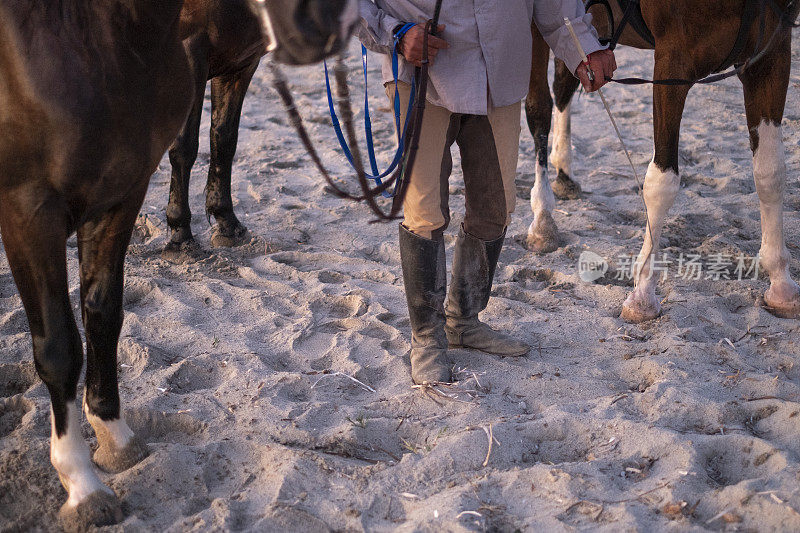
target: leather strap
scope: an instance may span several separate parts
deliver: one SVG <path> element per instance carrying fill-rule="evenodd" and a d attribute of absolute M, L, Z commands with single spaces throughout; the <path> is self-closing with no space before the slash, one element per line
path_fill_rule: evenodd
<path fill-rule="evenodd" d="M 641 8 L 640 0 L 618 0 L 623 11 L 627 11 L 630 6 L 631 14 L 629 22 L 631 26 L 641 38 L 645 40 L 650 46 L 655 47 L 655 38 L 644 20 Z M 618 31 L 621 36 L 621 32 L 619 29 Z"/>
<path fill-rule="evenodd" d="M 731 67 L 742 52 L 748 41 L 751 28 L 754 22 L 763 8 L 763 0 L 745 0 L 744 9 L 741 18 L 740 28 L 735 42 L 732 49 L 726 58 L 713 72 L 721 72 Z"/>

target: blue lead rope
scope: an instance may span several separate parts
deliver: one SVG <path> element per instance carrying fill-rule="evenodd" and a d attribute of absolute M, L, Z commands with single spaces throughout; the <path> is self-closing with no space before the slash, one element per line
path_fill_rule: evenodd
<path fill-rule="evenodd" d="M 395 124 L 398 137 L 398 147 L 394 157 L 388 169 L 381 174 L 378 168 L 373 140 L 368 88 L 368 65 L 367 50 L 362 44 L 362 61 L 364 73 L 365 87 L 364 120 L 368 156 L 372 173 L 365 176 L 375 181 L 377 185 L 381 185 L 382 179 L 393 173 L 403 159 L 405 148 L 404 144 L 405 132 L 408 125 L 415 98 L 415 84 L 412 78 L 412 86 L 405 122 L 401 131 L 400 95 L 398 89 L 399 64 L 398 51 L 399 41 L 416 23 L 407 23 L 395 34 L 392 58 L 392 69 L 395 85 L 394 104 Z M 355 168 L 352 153 L 345 139 L 334 105 L 327 62 L 324 62 L 324 67 L 328 104 L 333 126 L 342 150 L 350 165 Z M 388 198 L 394 195 L 385 190 L 383 196 Z"/>

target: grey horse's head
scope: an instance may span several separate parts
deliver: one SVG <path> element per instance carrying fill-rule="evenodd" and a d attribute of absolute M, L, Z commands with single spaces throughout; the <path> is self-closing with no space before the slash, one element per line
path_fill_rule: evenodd
<path fill-rule="evenodd" d="M 268 49 L 278 62 L 296 65 L 315 63 L 342 50 L 346 45 L 358 19 L 358 0 L 248 0 L 260 21 Z"/>

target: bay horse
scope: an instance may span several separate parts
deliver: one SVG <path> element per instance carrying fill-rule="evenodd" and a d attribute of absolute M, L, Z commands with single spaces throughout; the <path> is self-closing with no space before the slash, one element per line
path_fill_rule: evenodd
<path fill-rule="evenodd" d="M 87 347 L 87 363 L 83 409 L 99 441 L 93 462 L 106 471 L 119 472 L 137 463 L 148 454 L 147 445 L 135 436 L 121 414 L 117 375 L 117 344 L 123 318 L 122 297 L 125 252 L 153 170 L 185 121 L 193 98 L 192 75 L 179 34 L 182 0 L 0 0 L 0 229 L 8 260 L 29 321 L 36 370 L 49 391 L 51 402 L 51 460 L 69 496 L 60 513 L 64 525 L 71 529 L 118 522 L 123 516 L 118 498 L 97 476 L 81 433 L 77 386 L 83 363 L 82 344 L 69 301 L 66 261 L 66 239 L 77 230 L 80 271 L 81 307 Z M 356 18 L 340 19 L 345 7 L 352 15 L 355 1 L 332 3 L 325 0 L 284 0 L 268 2 L 251 0 L 278 60 L 295 63 L 310 62 L 343 48 Z"/>
<path fill-rule="evenodd" d="M 783 207 L 786 171 L 781 125 L 785 104 L 791 64 L 791 22 L 797 18 L 800 6 L 795 0 L 639 0 L 641 21 L 652 34 L 652 46 L 640 28 L 629 25 L 621 35 L 619 43 L 655 50 L 654 79 L 697 80 L 733 65 L 740 65 L 755 57 L 761 58 L 737 73 L 743 86 L 746 115 L 753 158 L 754 177 L 761 208 L 762 238 L 759 263 L 771 280 L 764 297 L 767 310 L 782 318 L 800 318 L 800 290 L 789 274 L 790 255 L 785 244 L 783 225 Z M 581 189 L 572 179 L 569 103 L 579 83 L 561 62 L 557 62 L 554 89 L 556 104 L 554 141 L 550 159 L 558 174 L 552 188 L 547 178 L 547 146 L 552 108 L 547 78 L 549 49 L 534 27 L 534 38 L 531 83 L 526 103 L 526 112 L 537 155 L 536 177 L 530 196 L 534 219 L 528 230 L 528 245 L 534 252 L 547 253 L 558 248 L 558 231 L 551 214 L 554 207 L 554 192 L 564 198 L 576 198 Z M 658 276 L 653 275 L 652 260 L 656 256 L 665 220 L 680 188 L 678 152 L 680 125 L 685 103 L 691 84 L 653 85 L 654 156 L 646 173 L 643 191 L 648 220 L 643 246 L 634 268 L 635 287 L 624 303 L 621 316 L 627 321 L 637 323 L 657 318 L 662 310 L 655 291 Z M 607 36 L 613 20 L 620 21 L 623 5 L 635 0 L 608 0 L 608 10 L 596 4 L 591 10 L 599 33 Z"/>

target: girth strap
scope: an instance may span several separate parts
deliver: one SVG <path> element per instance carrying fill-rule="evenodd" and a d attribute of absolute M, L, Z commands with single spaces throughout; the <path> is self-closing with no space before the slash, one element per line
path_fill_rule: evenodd
<path fill-rule="evenodd" d="M 749 38 L 750 31 L 754 22 L 758 17 L 763 8 L 763 0 L 745 0 L 745 4 L 741 20 L 740 28 L 735 42 L 732 49 L 726 58 L 713 72 L 720 72 L 725 70 L 733 65 L 745 47 Z"/>
<path fill-rule="evenodd" d="M 615 49 L 622 34 L 626 26 L 630 25 L 642 39 L 646 41 L 650 46 L 655 47 L 655 39 L 644 20 L 641 9 L 640 0 L 616 0 L 618 4 L 623 12 L 623 16 L 619 23 L 614 19 L 613 10 L 608 0 L 589 0 L 584 4 L 587 11 L 595 5 L 602 5 L 606 10 L 608 18 L 611 35 L 611 39 L 601 39 L 601 44 L 607 44 L 611 50 Z"/>
<path fill-rule="evenodd" d="M 630 10 L 629 23 L 639 36 L 652 46 L 655 47 L 655 40 L 653 35 L 647 26 L 641 10 L 640 0 L 618 0 L 623 12 Z M 618 31 L 621 36 L 621 30 Z"/>

